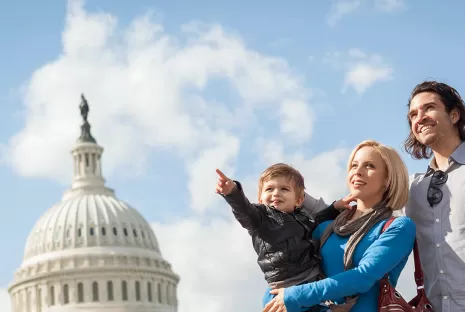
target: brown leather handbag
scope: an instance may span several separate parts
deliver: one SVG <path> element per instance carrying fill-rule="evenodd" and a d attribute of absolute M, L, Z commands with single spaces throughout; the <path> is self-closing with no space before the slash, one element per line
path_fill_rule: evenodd
<path fill-rule="evenodd" d="M 392 287 L 387 274 L 381 279 L 380 284 L 379 311 L 384 312 L 394 311 L 399 312 L 434 312 L 433 308 L 425 293 L 424 286 L 424 278 L 418 250 L 417 240 L 415 238 L 413 251 L 414 255 L 414 262 L 415 270 L 414 274 L 417 287 L 417 294 L 410 302 L 406 302 L 404 298 Z M 395 218 L 396 217 L 391 217 L 384 226 L 381 233 L 387 229 Z"/>

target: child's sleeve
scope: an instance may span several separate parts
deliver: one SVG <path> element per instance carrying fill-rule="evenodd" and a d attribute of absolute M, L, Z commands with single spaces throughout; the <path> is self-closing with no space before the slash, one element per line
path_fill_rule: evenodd
<path fill-rule="evenodd" d="M 251 204 L 244 194 L 241 184 L 237 181 L 234 181 L 236 185 L 230 195 L 221 195 L 227 202 L 231 206 L 233 214 L 240 224 L 247 230 L 252 231 L 258 229 L 262 222 L 264 205 Z"/>
<path fill-rule="evenodd" d="M 410 218 L 404 217 L 398 217 L 380 237 L 368 247 L 358 265 L 354 268 L 316 282 L 286 288 L 284 294 L 284 300 L 286 308 L 288 312 L 300 312 L 302 307 L 309 307 L 317 304 L 322 301 L 349 296 L 366 292 L 387 273 L 388 273 L 410 254 L 413 248 L 416 228 L 414 223 Z"/>

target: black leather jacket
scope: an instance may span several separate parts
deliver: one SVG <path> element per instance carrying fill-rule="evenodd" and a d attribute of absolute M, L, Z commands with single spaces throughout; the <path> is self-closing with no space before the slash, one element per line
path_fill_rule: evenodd
<path fill-rule="evenodd" d="M 340 212 L 332 205 L 317 214 L 314 219 L 298 208 L 291 214 L 282 212 L 272 207 L 264 205 L 250 203 L 244 194 L 241 184 L 235 180 L 236 186 L 231 194 L 223 196 L 230 206 L 235 217 L 251 236 L 254 248 L 258 256 L 257 262 L 263 272 L 268 283 L 283 281 L 320 265 L 321 259 L 319 255 L 319 245 L 312 240 L 312 233 L 320 222 L 335 219 Z"/>

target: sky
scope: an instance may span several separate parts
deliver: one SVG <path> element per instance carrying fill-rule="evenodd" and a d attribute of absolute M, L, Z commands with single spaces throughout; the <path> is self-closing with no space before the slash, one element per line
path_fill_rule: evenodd
<path fill-rule="evenodd" d="M 94 137 L 104 147 L 103 170 L 108 186 L 115 189 L 118 197 L 137 209 L 152 224 L 163 254 L 181 278 L 178 290 L 179 312 L 259 311 L 265 284 L 248 235 L 236 222 L 224 200 L 214 193 L 216 178 L 215 168 L 242 182 L 250 199 L 255 200 L 259 174 L 269 165 L 283 161 L 295 166 L 305 176 L 307 192 L 330 202 L 346 194 L 345 165 L 351 150 L 364 139 L 374 139 L 399 150 L 411 173 L 424 171 L 428 162 L 413 160 L 401 149 L 408 132 L 406 117 L 408 97 L 415 85 L 427 79 L 435 79 L 449 84 L 465 95 L 463 81 L 465 46 L 463 41 L 465 1 L 344 0 L 324 1 L 196 1 L 119 1 L 109 0 L 54 2 L 49 8 L 41 2 L 19 0 L 0 3 L 0 69 L 0 176 L 4 217 L 0 218 L 0 244 L 6 252 L 0 261 L 0 311 L 9 311 L 7 288 L 21 262 L 26 240 L 35 223 L 46 210 L 60 200 L 72 179 L 71 149 L 80 131 L 79 101 L 83 92 L 90 105 L 89 119 Z M 398 288 L 407 299 L 414 295 L 412 264 L 410 260 L 401 277 Z"/>

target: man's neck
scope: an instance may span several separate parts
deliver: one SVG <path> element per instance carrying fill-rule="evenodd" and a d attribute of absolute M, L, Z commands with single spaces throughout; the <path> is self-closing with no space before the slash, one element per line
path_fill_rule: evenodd
<path fill-rule="evenodd" d="M 434 161 L 435 159 L 437 169 L 444 171 L 448 168 L 449 164 L 449 158 L 455 150 L 459 147 L 462 142 L 458 136 L 454 136 L 446 140 L 442 140 L 438 145 L 431 146 L 434 156 Z"/>

